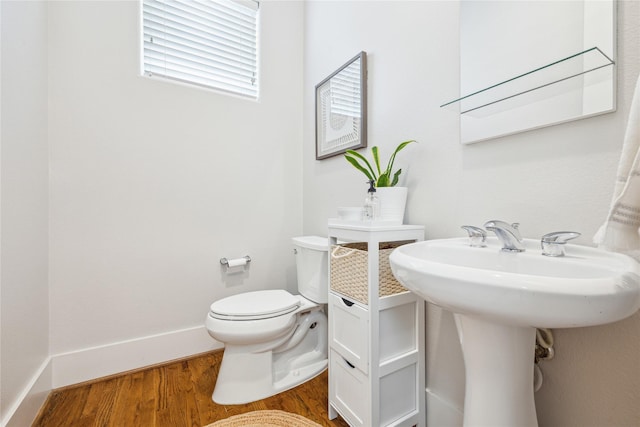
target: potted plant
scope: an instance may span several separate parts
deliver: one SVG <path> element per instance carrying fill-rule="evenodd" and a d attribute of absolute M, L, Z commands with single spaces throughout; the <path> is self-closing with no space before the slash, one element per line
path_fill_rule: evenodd
<path fill-rule="evenodd" d="M 385 169 L 381 169 L 379 150 L 377 146 L 371 148 L 372 157 L 373 161 L 371 163 L 361 154 L 353 150 L 347 150 L 344 155 L 347 161 L 366 176 L 369 181 L 373 181 L 375 186 L 377 195 L 380 202 L 380 220 L 402 224 L 406 202 L 407 194 L 407 187 L 395 187 L 397 186 L 402 169 L 393 170 L 396 155 L 409 144 L 417 141 L 413 140 L 408 140 L 399 144 L 389 159 Z"/>
<path fill-rule="evenodd" d="M 393 167 L 396 155 L 400 151 L 415 140 L 409 140 L 399 144 L 391 156 L 386 168 L 382 172 L 380 165 L 379 150 L 377 146 L 373 146 L 371 149 L 374 165 L 377 167 L 374 169 L 366 158 L 359 153 L 353 150 L 347 150 L 344 155 L 347 161 L 352 164 L 355 168 L 364 173 L 368 180 L 373 180 L 376 188 L 387 187 L 394 187 L 398 182 L 402 169 L 399 169 L 393 174 Z"/>

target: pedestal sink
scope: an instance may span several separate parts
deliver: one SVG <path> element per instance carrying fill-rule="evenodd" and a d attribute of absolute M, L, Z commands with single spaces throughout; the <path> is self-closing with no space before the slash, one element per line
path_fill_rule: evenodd
<path fill-rule="evenodd" d="M 391 268 L 396 278 L 408 289 L 430 302 L 453 312 L 460 335 L 466 371 L 464 426 L 536 427 L 537 422 L 533 392 L 533 372 L 536 328 L 563 328 L 599 325 L 622 320 L 640 309 L 640 264 L 628 256 L 583 246 L 567 244 L 565 257 L 549 257 L 541 255 L 540 241 L 525 239 L 526 252 L 512 253 L 501 251 L 501 245 L 496 238 L 487 238 L 487 247 L 470 247 L 467 239 L 454 238 L 419 242 L 398 247 L 390 256 Z"/>

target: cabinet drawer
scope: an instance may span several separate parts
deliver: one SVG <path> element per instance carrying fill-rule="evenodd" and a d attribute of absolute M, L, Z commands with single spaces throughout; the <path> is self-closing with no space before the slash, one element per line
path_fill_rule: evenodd
<path fill-rule="evenodd" d="M 368 374 L 368 349 L 369 345 L 368 334 L 368 311 L 348 300 L 338 295 L 331 293 L 329 300 L 330 305 L 329 308 L 330 347 L 338 352 L 364 373 Z"/>
<path fill-rule="evenodd" d="M 352 427 L 359 426 L 370 426 L 369 416 L 370 412 L 369 403 L 370 405 L 369 384 L 368 377 L 352 365 L 340 354 L 332 350 L 330 354 L 329 379 L 329 402 Z"/>

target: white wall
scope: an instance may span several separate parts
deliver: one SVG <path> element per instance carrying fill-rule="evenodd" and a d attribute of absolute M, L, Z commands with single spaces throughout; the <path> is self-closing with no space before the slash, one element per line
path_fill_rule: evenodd
<path fill-rule="evenodd" d="M 47 129 L 47 85 L 46 4 L 42 2 L 23 2 L 1 1 L 0 6 L 1 105 L 0 164 L 0 227 L 2 236 L 0 250 L 0 343 L 0 422 L 2 426 L 13 414 L 16 425 L 28 425 L 46 395 L 32 387 L 42 372 L 49 355 L 48 258 L 48 164 Z M 18 403 L 25 402 L 24 411 L 17 411 Z"/>
<path fill-rule="evenodd" d="M 377 145 L 387 154 L 401 141 L 414 138 L 421 142 L 406 148 L 397 159 L 410 190 L 405 222 L 426 225 L 426 238 L 462 236 L 461 224 L 479 224 L 494 218 L 520 222 L 524 236 L 537 237 L 549 231 L 569 229 L 584 233 L 579 243 L 591 245 L 591 238 L 606 216 L 633 89 L 640 70 L 640 38 L 637 23 L 640 18 L 640 2 L 620 1 L 618 7 L 618 112 L 467 146 L 459 145 L 459 116 L 437 107 L 459 93 L 458 3 L 442 1 L 335 2 L 309 1 L 305 9 L 304 140 L 303 160 L 304 233 L 326 233 L 326 219 L 335 215 L 337 206 L 360 206 L 366 192 L 365 179 L 341 157 L 316 162 L 314 154 L 314 86 L 360 50 L 368 51 L 369 73 L 369 146 Z M 556 331 L 556 358 L 542 365 L 546 381 L 536 397 L 540 426 L 634 426 L 640 424 L 640 408 L 637 404 L 640 387 L 640 314 L 626 320 L 600 327 Z M 453 419 L 462 403 L 462 364 L 450 314 L 431 309 L 428 321 L 428 385 L 435 387 L 443 408 L 450 404 Z"/>
<path fill-rule="evenodd" d="M 203 325 L 211 301 L 235 293 L 266 288 L 295 288 L 295 269 L 290 238 L 301 233 L 302 40 L 303 2 L 263 1 L 261 9 L 261 96 L 256 102 L 139 76 L 139 1 L 0 2 L 2 75 L 1 218 L 1 390 L 0 425 L 28 426 L 50 389 L 222 346 L 210 339 Z M 251 255 L 252 265 L 242 274 L 225 275 L 219 264 L 220 257 L 237 257 Z"/>
<path fill-rule="evenodd" d="M 139 1 L 62 1 L 49 4 L 49 99 L 51 167 L 51 346 L 54 357 L 54 387 L 78 380 L 71 371 L 92 361 L 114 364 L 112 359 L 125 358 L 129 368 L 156 362 L 158 357 L 177 357 L 217 346 L 202 326 L 210 304 L 216 299 L 239 292 L 271 288 L 295 288 L 294 262 L 290 238 L 301 233 L 301 168 L 302 2 L 263 2 L 261 9 L 261 94 L 257 102 L 139 76 Z M 226 277 L 221 272 L 219 258 L 251 255 L 249 273 Z M 192 335 L 191 347 L 177 346 L 182 330 Z M 145 342 L 153 342 L 160 350 L 146 348 Z M 111 370 L 122 370 L 122 364 L 112 365 Z"/>

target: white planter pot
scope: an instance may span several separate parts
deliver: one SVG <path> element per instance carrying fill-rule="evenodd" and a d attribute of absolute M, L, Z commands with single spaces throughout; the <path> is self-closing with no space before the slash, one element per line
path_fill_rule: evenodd
<path fill-rule="evenodd" d="M 392 222 L 399 225 L 403 224 L 406 203 L 408 191 L 407 187 L 382 187 L 376 188 L 376 192 L 380 205 L 380 220 Z"/>

